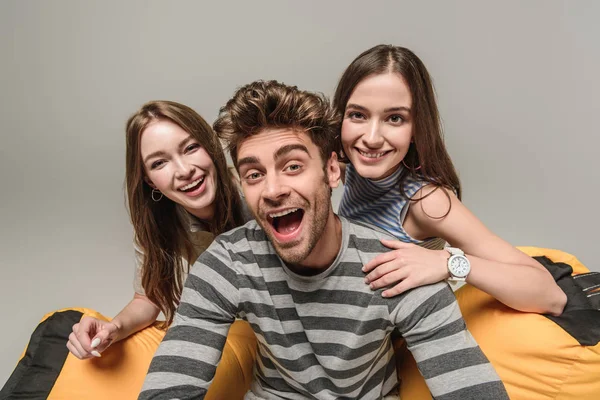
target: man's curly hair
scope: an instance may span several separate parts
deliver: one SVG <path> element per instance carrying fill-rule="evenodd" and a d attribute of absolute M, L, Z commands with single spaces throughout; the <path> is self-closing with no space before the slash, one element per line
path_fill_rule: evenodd
<path fill-rule="evenodd" d="M 213 126 L 215 131 L 221 139 L 225 141 L 234 164 L 237 169 L 237 151 L 240 144 L 244 139 L 268 129 L 275 128 L 291 128 L 301 132 L 306 132 L 319 149 L 324 165 L 329 158 L 332 152 L 339 154 L 339 141 L 334 139 L 339 132 L 341 120 L 324 95 L 300 90 L 295 86 L 289 86 L 274 80 L 268 81 L 259 80 L 241 87 L 227 103 L 220 110 L 219 115 Z"/>

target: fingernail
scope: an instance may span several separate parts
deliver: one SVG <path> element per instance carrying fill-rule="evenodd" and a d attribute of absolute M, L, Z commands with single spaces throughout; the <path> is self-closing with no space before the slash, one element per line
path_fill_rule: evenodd
<path fill-rule="evenodd" d="M 387 292 L 382 292 L 381 296 L 385 298 L 385 297 L 389 297 L 388 296 Z"/>
<path fill-rule="evenodd" d="M 372 283 L 368 286 L 373 290 L 374 290 L 374 284 Z"/>
<path fill-rule="evenodd" d="M 94 350 L 90 352 L 92 353 L 91 354 L 94 356 L 99 358 L 100 356 L 101 358 L 101 354 L 98 351 Z"/>
<path fill-rule="evenodd" d="M 91 348 L 95 348 L 100 344 L 101 340 L 100 338 L 96 338 L 92 341 L 91 346 Z"/>
<path fill-rule="evenodd" d="M 361 269 L 364 273 L 366 271 L 366 267 L 363 266 Z"/>
<path fill-rule="evenodd" d="M 366 276 L 364 279 L 364 282 L 368 284 L 369 282 L 369 280 Z"/>

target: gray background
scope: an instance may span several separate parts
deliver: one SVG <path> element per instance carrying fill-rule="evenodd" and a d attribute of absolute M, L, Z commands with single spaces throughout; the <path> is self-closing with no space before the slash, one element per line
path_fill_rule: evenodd
<path fill-rule="evenodd" d="M 592 269 L 600 270 L 594 255 L 599 220 L 597 202 L 599 192 L 596 156 L 600 142 L 596 119 L 600 113 L 600 48 L 600 1 L 456 1 L 452 2 L 356 1 L 248 2 L 146 1 L 28 1 L 0 0 L 0 127 L 0 173 L 1 191 L 0 229 L 0 386 L 6 381 L 37 322 L 46 313 L 63 307 L 86 306 L 112 317 L 132 297 L 133 256 L 132 233 L 124 203 L 124 124 L 128 115 L 149 99 L 170 99 L 190 105 L 212 123 L 219 108 L 239 86 L 259 78 L 276 79 L 330 95 L 345 66 L 362 51 L 380 42 L 409 46 L 425 61 L 435 81 L 449 149 L 464 185 L 464 203 L 494 231 L 514 244 L 558 248 L 575 254 Z"/>

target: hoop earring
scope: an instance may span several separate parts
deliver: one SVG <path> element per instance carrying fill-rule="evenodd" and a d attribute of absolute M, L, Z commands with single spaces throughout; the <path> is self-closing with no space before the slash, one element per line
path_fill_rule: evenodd
<path fill-rule="evenodd" d="M 413 169 L 408 166 L 405 162 L 403 158 L 402 163 L 407 169 L 411 170 L 416 171 L 420 169 L 421 169 L 422 166 L 420 165 L 416 168 Z"/>
<path fill-rule="evenodd" d="M 153 189 L 152 188 L 151 197 L 154 202 L 158 202 L 163 198 L 163 194 L 159 190 Z M 161 197 L 155 198 L 155 193 L 159 193 Z"/>

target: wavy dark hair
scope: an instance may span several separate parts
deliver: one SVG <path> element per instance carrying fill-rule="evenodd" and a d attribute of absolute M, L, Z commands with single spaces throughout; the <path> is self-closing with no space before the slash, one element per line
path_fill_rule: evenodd
<path fill-rule="evenodd" d="M 216 235 L 243 224 L 242 201 L 228 166 L 219 139 L 206 121 L 192 109 L 184 105 L 168 101 L 152 101 L 145 104 L 128 119 L 126 126 L 126 185 L 129 211 L 137 245 L 143 250 L 142 283 L 146 296 L 162 311 L 166 319 L 165 327 L 171 324 L 182 290 L 182 279 L 190 263 L 194 263 L 195 252 L 189 229 L 178 216 L 175 202 L 165 197 L 160 201 L 156 202 L 151 199 L 152 189 L 146 181 L 140 147 L 142 134 L 149 124 L 156 121 L 167 120 L 177 125 L 192 136 L 207 152 L 212 158 L 216 171 L 216 181 L 215 210 L 213 219 L 207 222 L 210 232 Z M 186 266 L 182 258 L 188 261 Z"/>

